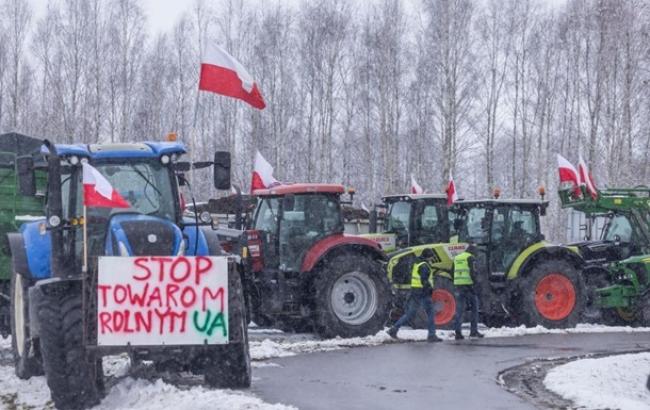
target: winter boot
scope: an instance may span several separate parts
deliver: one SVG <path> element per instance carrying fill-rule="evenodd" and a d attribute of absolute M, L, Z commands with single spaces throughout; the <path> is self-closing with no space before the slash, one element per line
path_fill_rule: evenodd
<path fill-rule="evenodd" d="M 391 327 L 387 332 L 387 333 L 391 338 L 396 339 L 397 339 L 397 335 L 398 329 L 394 327 Z"/>
<path fill-rule="evenodd" d="M 427 342 L 431 343 L 442 342 L 442 339 L 438 337 L 434 334 L 427 337 Z"/>
<path fill-rule="evenodd" d="M 456 331 L 455 334 L 455 340 L 463 340 L 464 338 L 464 337 L 460 331 Z"/>
<path fill-rule="evenodd" d="M 471 332 L 470 335 L 471 338 L 483 338 L 484 336 L 485 335 L 477 331 L 475 332 Z"/>

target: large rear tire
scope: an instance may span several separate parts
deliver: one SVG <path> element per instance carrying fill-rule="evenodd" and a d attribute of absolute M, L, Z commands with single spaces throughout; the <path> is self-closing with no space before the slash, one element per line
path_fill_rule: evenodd
<path fill-rule="evenodd" d="M 359 254 L 343 254 L 325 262 L 324 266 L 317 272 L 314 281 L 315 296 L 314 319 L 314 328 L 321 337 L 328 338 L 337 336 L 346 337 L 355 337 L 375 334 L 384 328 L 390 311 L 391 303 L 391 290 L 386 276 L 376 261 Z"/>
<path fill-rule="evenodd" d="M 16 376 L 21 379 L 28 379 L 32 376 L 37 375 L 43 375 L 43 370 L 38 345 L 33 341 L 30 334 L 28 304 L 28 294 L 29 284 L 28 280 L 18 273 L 13 272 L 10 281 L 10 310 L 11 332 L 11 344 L 14 362 L 15 372 Z"/>
<path fill-rule="evenodd" d="M 522 318 L 524 324 L 528 326 L 540 325 L 549 328 L 561 328 L 574 327 L 579 321 L 583 313 L 586 300 L 586 292 L 582 278 L 577 270 L 567 261 L 559 259 L 552 259 L 538 263 L 530 272 L 520 279 L 519 290 L 521 301 L 520 312 L 516 316 Z"/>
<path fill-rule="evenodd" d="M 226 345 L 218 345 L 209 348 L 206 363 L 203 368 L 205 383 L 211 387 L 220 388 L 248 388 L 251 384 L 251 370 L 245 300 L 243 293 L 241 279 L 239 274 L 231 274 L 229 280 L 228 318 L 229 338 L 235 336 L 236 340 Z"/>
<path fill-rule="evenodd" d="M 79 283 L 64 285 L 53 285 L 48 289 L 44 289 L 42 298 L 39 302 L 37 308 L 40 327 L 40 338 L 41 350 L 46 378 L 54 404 L 59 409 L 82 409 L 90 407 L 99 403 L 102 389 L 103 374 L 100 361 L 95 357 L 87 352 L 83 343 L 83 318 L 81 288 Z"/>

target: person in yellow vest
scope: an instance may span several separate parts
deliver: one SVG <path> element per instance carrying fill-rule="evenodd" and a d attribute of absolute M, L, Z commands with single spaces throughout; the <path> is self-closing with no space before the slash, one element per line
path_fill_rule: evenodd
<path fill-rule="evenodd" d="M 454 324 L 455 334 L 455 339 L 460 340 L 464 339 L 461 330 L 463 316 L 467 302 L 471 307 L 471 318 L 470 337 L 482 338 L 484 335 L 478 332 L 479 306 L 479 298 L 477 289 L 475 285 L 476 273 L 474 252 L 476 254 L 476 247 L 470 244 L 466 250 L 454 257 L 454 283 L 456 290 L 456 300 L 457 300 Z"/>
<path fill-rule="evenodd" d="M 392 338 L 397 338 L 397 334 L 400 327 L 412 320 L 420 306 L 424 309 L 427 315 L 428 325 L 428 342 L 439 342 L 443 340 L 436 336 L 435 319 L 433 302 L 431 297 L 433 289 L 433 271 L 430 265 L 436 257 L 432 249 L 424 249 L 418 261 L 413 265 L 411 273 L 411 289 L 409 297 L 407 301 L 407 309 L 405 313 L 387 332 Z"/>

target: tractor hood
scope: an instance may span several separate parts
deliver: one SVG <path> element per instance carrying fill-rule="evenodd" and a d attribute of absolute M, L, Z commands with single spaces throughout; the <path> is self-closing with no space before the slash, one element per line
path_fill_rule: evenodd
<path fill-rule="evenodd" d="M 569 244 L 568 246 L 576 247 L 584 260 L 589 263 L 602 263 L 616 261 L 621 259 L 625 256 L 625 250 L 623 246 L 612 241 L 599 240 L 595 241 L 586 241 Z"/>
<path fill-rule="evenodd" d="M 138 256 L 142 255 L 155 256 L 164 256 L 181 255 L 185 253 L 185 245 L 181 231 L 177 226 L 166 219 L 134 213 L 120 213 L 112 216 L 109 222 L 105 243 L 105 254 L 112 256 Z"/>

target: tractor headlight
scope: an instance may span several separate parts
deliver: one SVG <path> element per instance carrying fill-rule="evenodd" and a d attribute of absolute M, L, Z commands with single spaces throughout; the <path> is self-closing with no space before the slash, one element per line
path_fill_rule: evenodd
<path fill-rule="evenodd" d="M 60 225 L 61 221 L 60 217 L 57 215 L 53 215 L 49 217 L 48 222 L 51 227 L 56 227 Z"/>
<path fill-rule="evenodd" d="M 69 160 L 68 158 L 70 164 L 74 166 L 78 165 L 80 161 L 79 162 L 79 157 L 75 155 L 71 156 L 70 155 Z"/>
<path fill-rule="evenodd" d="M 205 211 L 203 212 L 201 212 L 199 216 L 200 221 L 207 224 L 212 222 L 212 218 L 209 212 Z"/>
<path fill-rule="evenodd" d="M 162 155 L 160 159 L 161 163 L 164 165 L 165 165 L 169 164 L 170 160 L 170 157 L 167 155 Z"/>
<path fill-rule="evenodd" d="M 118 244 L 119 251 L 119 255 L 125 257 L 130 256 L 129 253 L 129 252 L 125 244 L 121 241 L 119 241 Z"/>

